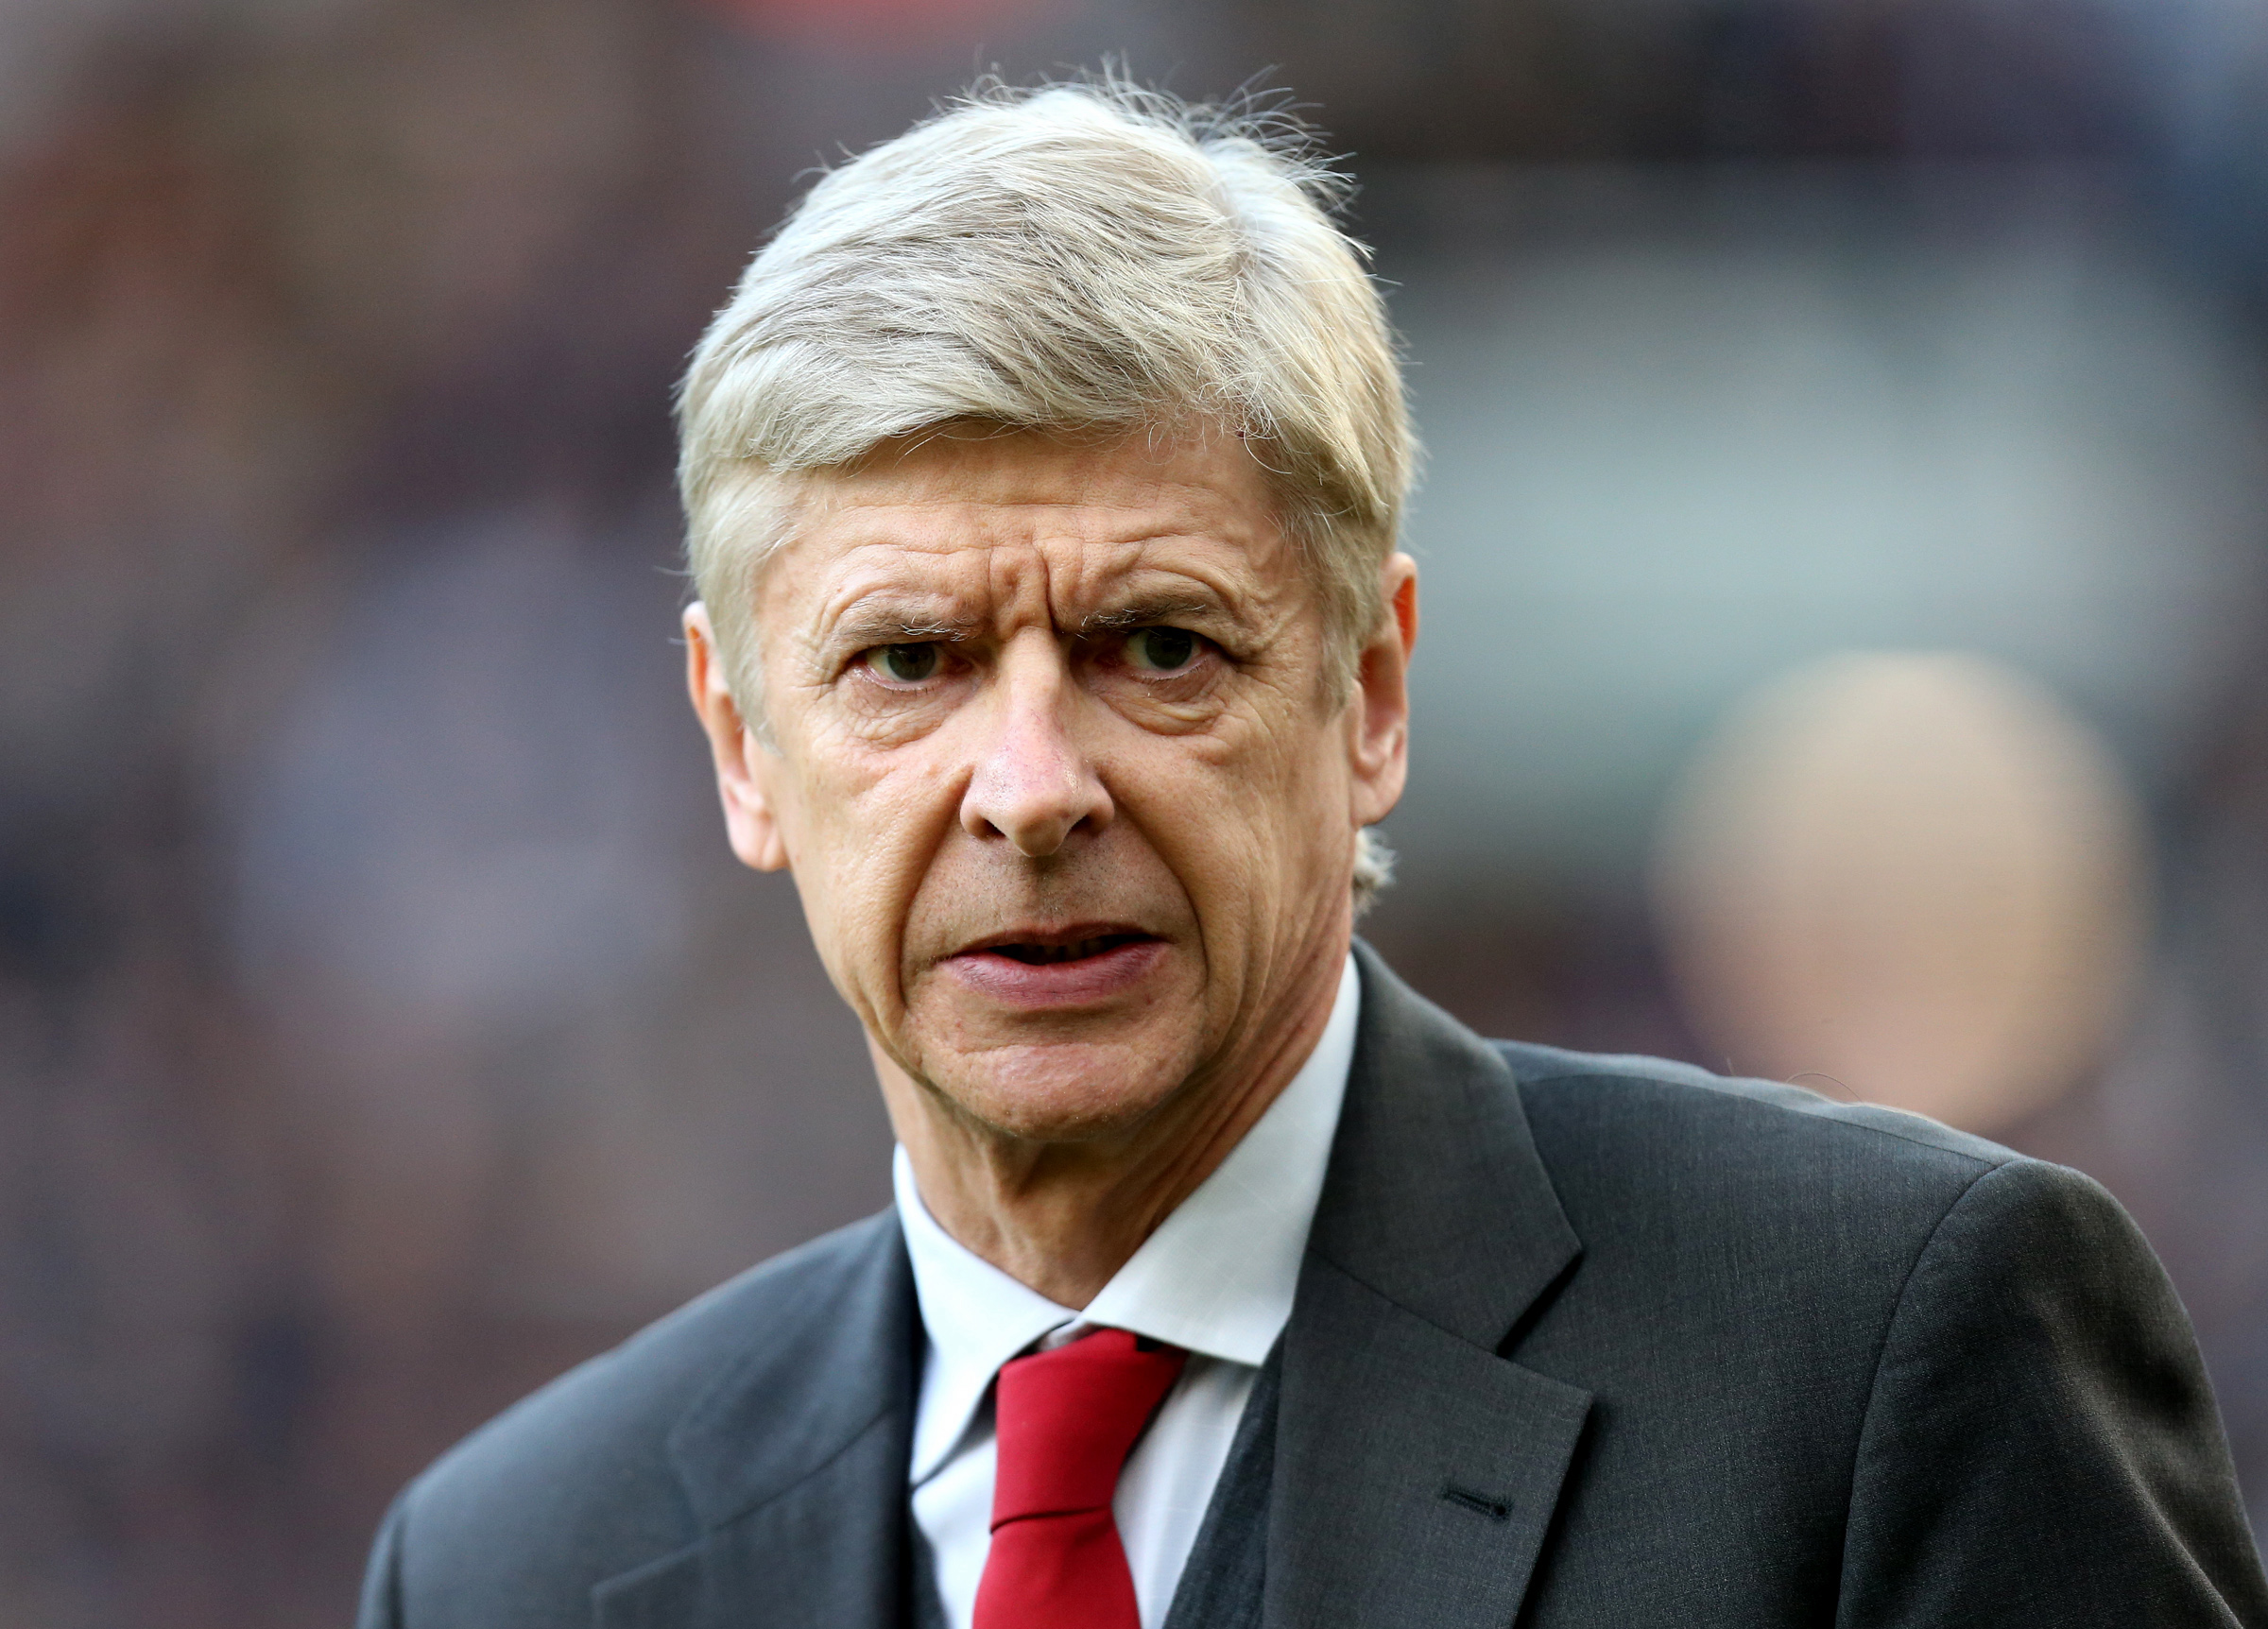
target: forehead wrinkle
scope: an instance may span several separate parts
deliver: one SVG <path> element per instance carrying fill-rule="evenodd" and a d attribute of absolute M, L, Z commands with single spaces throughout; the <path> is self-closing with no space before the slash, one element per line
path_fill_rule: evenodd
<path fill-rule="evenodd" d="M 1281 596 L 1263 565 L 1246 549 L 1215 538 L 1160 534 L 1113 551 L 1108 560 L 1079 559 L 1051 586 L 1053 621 L 1064 630 L 1083 634 L 1178 618 L 1208 626 L 1256 629 L 1280 618 L 1276 607 Z"/>
<path fill-rule="evenodd" d="M 978 513 L 994 521 L 1067 510 L 1088 520 L 1122 513 L 1140 517 L 1139 532 L 1164 530 L 1221 536 L 1227 541 L 1244 542 L 1257 527 L 1277 530 L 1274 504 L 1263 491 L 1256 507 L 1211 480 L 1174 473 L 1167 464 L 1099 469 L 1080 462 L 1038 472 L 1022 465 L 994 470 L 908 468 L 902 465 L 809 474 L 805 479 L 825 491 L 825 503 L 812 517 L 825 524 L 863 511 L 894 511 L 910 516 L 934 517 Z M 955 490 L 936 491 L 940 481 L 954 483 Z"/>
<path fill-rule="evenodd" d="M 876 550 L 945 561 L 958 556 L 997 559 L 1022 555 L 1041 559 L 1049 570 L 1083 564 L 1079 557 L 1099 551 L 1118 569 L 1125 569 L 1125 557 L 1181 543 L 1223 548 L 1251 558 L 1259 554 L 1242 528 L 1220 530 L 1185 523 L 1180 517 L 1140 516 L 1140 524 L 1106 528 L 1094 524 L 1095 517 L 1084 509 L 1063 506 L 1069 524 L 1005 525 L 996 506 L 968 505 L 966 524 L 956 516 L 954 523 L 882 528 L 838 545 L 838 558 Z"/>
<path fill-rule="evenodd" d="M 1279 624 L 1296 611 L 1299 594 L 1308 587 L 1304 574 L 1269 569 L 1281 563 L 1234 544 L 1176 551 L 1160 559 L 1150 550 L 1118 573 L 1107 591 L 1091 596 L 1092 605 L 1082 620 L 1102 627 L 1145 617 L 1182 615 L 1219 617 L 1243 627 L 1260 629 Z M 1200 539 L 1198 544 L 1218 543 L 1219 540 Z"/>
<path fill-rule="evenodd" d="M 1210 614 L 1243 620 L 1239 608 L 1277 597 L 1263 573 L 1239 573 L 1228 560 L 1202 558 L 1226 553 L 1247 564 L 1242 551 L 1211 538 L 1159 534 L 1114 543 L 978 542 L 912 551 L 880 542 L 853 546 L 851 556 L 880 554 L 882 557 L 860 560 L 833 585 L 816 620 L 835 635 L 853 626 L 877 631 L 934 632 L 938 636 L 962 636 L 988 622 L 1025 620 L 1047 605 L 1051 621 L 1071 629 L 1125 625 L 1144 615 Z M 911 553 L 930 566 L 911 575 L 904 570 Z M 1196 545 L 1186 552 L 1172 546 L 1185 542 Z"/>
<path fill-rule="evenodd" d="M 1204 482 L 1141 480 L 1124 499 L 1111 500 L 1109 480 L 1073 482 L 1071 492 L 926 495 L 886 489 L 919 486 L 913 481 L 838 480 L 789 549 L 820 555 L 816 574 L 833 578 L 816 616 L 802 624 L 811 643 L 836 641 L 860 600 L 881 598 L 874 624 L 879 635 L 902 629 L 953 632 L 1028 621 L 1044 607 L 1048 622 L 1070 630 L 1120 611 L 1111 600 L 1153 599 L 1156 592 L 1123 593 L 1125 578 L 1155 575 L 1200 585 L 1202 595 L 1166 590 L 1165 599 L 1213 601 L 1203 609 L 1247 626 L 1279 622 L 1288 610 L 1280 565 L 1286 542 L 1266 510 L 1257 514 Z"/>

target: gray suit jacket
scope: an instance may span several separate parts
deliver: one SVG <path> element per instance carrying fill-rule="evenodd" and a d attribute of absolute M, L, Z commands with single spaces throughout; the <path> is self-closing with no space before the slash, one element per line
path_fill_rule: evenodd
<path fill-rule="evenodd" d="M 1241 1519 L 1268 1629 L 1839 1626 L 2268 1625 L 2268 1597 L 2186 1317 L 2147 1246 L 2113 1201 L 2087 1178 L 1910 1117 L 1662 1063 L 1486 1043 L 1407 990 L 1364 948 L 1365 1003 L 1352 1076 L 1281 1357 L 1265 1496 Z M 905 1483 L 920 1330 L 896 1220 L 885 1212 L 758 1267 L 519 1404 L 421 1475 L 388 1516 L 368 1577 L 363 1629 L 899 1629 L 914 1619 Z"/>

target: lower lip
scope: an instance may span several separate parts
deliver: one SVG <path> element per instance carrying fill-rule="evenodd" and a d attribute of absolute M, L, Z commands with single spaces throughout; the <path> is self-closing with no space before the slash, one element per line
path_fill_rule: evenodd
<path fill-rule="evenodd" d="M 1157 940 L 1135 940 L 1075 961 L 1027 963 L 991 952 L 969 952 L 951 958 L 947 965 L 958 978 L 982 994 L 1007 1004 L 1028 1008 L 1063 1007 L 1095 1003 L 1127 992 L 1157 966 L 1163 954 L 1164 944 Z"/>

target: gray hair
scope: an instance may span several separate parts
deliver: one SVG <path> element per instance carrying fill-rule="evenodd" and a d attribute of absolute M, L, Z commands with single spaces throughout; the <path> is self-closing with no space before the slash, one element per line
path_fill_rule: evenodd
<path fill-rule="evenodd" d="M 1108 77 L 1023 90 L 987 84 L 819 180 L 754 260 L 697 346 L 679 395 L 680 478 L 692 574 L 743 704 L 757 699 L 752 616 L 758 570 L 793 526 L 792 474 L 850 465 L 888 439 L 966 420 L 1050 434 L 1235 432 L 1268 469 L 1283 523 L 1316 576 L 1332 641 L 1331 681 L 1345 694 L 1360 646 L 1383 618 L 1379 571 L 1394 546 L 1417 456 L 1390 330 L 1362 249 L 1329 218 L 1347 190 L 1302 126 L 1267 111 L 1190 104 Z M 1391 857 L 1365 832 L 1356 857 L 1358 900 L 1383 884 Z"/>

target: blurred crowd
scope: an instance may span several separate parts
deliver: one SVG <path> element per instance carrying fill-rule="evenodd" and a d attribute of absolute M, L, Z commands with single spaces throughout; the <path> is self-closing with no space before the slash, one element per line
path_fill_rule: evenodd
<path fill-rule="evenodd" d="M 2198 1322 L 2259 1525 L 2268 1517 L 2268 9 L 2238 0 L 1680 0 L 1604 6 L 1566 0 L 20 0 L 0 16 L 0 1623 L 26 1629 L 310 1625 L 345 1620 L 368 1534 L 400 1481 L 490 1412 L 694 1292 L 886 1198 L 886 1134 L 857 1034 L 810 952 L 791 884 L 732 865 L 679 688 L 668 395 L 682 356 L 749 249 L 816 164 L 896 130 L 982 68 L 1017 77 L 1111 53 L 1189 94 L 1291 85 L 1364 182 L 1353 220 L 1391 283 L 1432 467 L 1412 531 L 1427 584 L 1412 794 L 1388 828 L 1403 878 L 1366 928 L 1420 989 L 1498 1035 L 1678 1055 L 1931 1112 L 2095 1174 L 2140 1218 Z"/>

